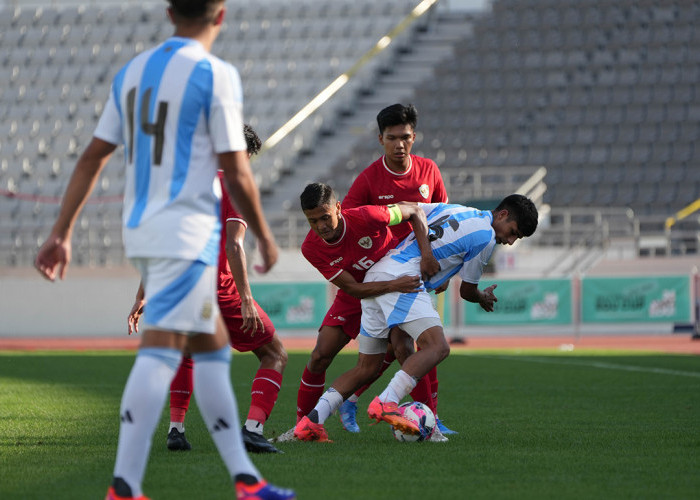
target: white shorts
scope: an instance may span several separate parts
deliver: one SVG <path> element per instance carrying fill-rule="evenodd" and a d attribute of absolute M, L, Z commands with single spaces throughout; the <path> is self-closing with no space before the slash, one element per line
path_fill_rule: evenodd
<path fill-rule="evenodd" d="M 423 331 L 431 326 L 441 325 L 440 317 L 433 305 L 428 292 L 422 291 L 415 293 L 401 293 L 395 292 L 361 300 L 362 312 L 360 334 L 376 338 L 387 338 L 391 327 L 400 326 L 415 340 Z M 425 320 L 415 323 L 421 326 L 430 325 L 419 331 L 414 328 L 401 326 L 410 323 L 417 320 Z"/>
<path fill-rule="evenodd" d="M 200 261 L 166 258 L 132 258 L 131 263 L 140 272 L 145 292 L 146 305 L 144 309 L 143 330 L 151 328 L 172 331 L 185 334 L 215 333 L 217 317 L 219 313 L 216 282 L 217 278 L 217 267 L 207 265 Z"/>

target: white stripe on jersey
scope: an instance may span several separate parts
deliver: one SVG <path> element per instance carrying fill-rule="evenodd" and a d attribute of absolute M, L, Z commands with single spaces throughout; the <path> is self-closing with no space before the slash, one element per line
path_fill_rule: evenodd
<path fill-rule="evenodd" d="M 423 284 L 427 290 L 435 289 L 459 272 L 462 280 L 472 283 L 478 283 L 485 266 L 491 256 L 495 243 L 495 236 L 491 224 L 493 217 L 491 212 L 463 206 L 439 203 L 441 204 L 419 204 L 425 212 L 428 222 L 432 252 L 442 267 L 439 272 Z M 391 250 L 366 273 L 365 282 L 379 281 L 379 273 L 396 277 L 407 275 L 420 275 L 420 252 L 414 234 L 412 233 L 395 248 Z"/>
<path fill-rule="evenodd" d="M 207 52 L 201 44 L 191 39 L 172 37 L 162 44 L 135 57 L 115 76 L 109 98 L 94 135 L 112 144 L 125 144 L 126 178 L 123 216 L 125 249 L 128 257 L 165 257 L 198 260 L 216 266 L 218 252 L 220 195 L 214 188 L 218 162 L 216 153 L 246 150 L 243 130 L 241 81 L 235 68 Z"/>

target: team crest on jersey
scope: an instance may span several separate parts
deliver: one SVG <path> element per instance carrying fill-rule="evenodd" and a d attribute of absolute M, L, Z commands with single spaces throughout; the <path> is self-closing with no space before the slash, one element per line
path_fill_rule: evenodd
<path fill-rule="evenodd" d="M 424 199 L 428 199 L 430 193 L 429 186 L 426 184 L 422 184 L 419 188 L 419 192 Z"/>
<path fill-rule="evenodd" d="M 358 244 L 362 247 L 366 249 L 368 249 L 372 247 L 372 241 L 370 237 L 366 236 L 358 240 Z"/>
<path fill-rule="evenodd" d="M 212 316 L 213 310 L 213 306 L 211 302 L 206 302 L 203 306 L 201 312 L 201 317 L 203 320 L 207 320 L 211 318 Z"/>

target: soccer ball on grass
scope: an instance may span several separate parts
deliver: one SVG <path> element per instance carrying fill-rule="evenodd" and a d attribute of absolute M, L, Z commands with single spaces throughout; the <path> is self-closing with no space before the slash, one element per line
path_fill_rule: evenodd
<path fill-rule="evenodd" d="M 436 424 L 436 420 L 432 411 L 425 405 L 419 402 L 411 402 L 400 405 L 400 408 L 403 412 L 403 416 L 407 419 L 417 424 L 421 433 L 416 435 L 403 433 L 399 430 L 392 427 L 392 432 L 397 440 L 403 442 L 410 442 L 425 441 L 429 439 L 432 435 Z"/>

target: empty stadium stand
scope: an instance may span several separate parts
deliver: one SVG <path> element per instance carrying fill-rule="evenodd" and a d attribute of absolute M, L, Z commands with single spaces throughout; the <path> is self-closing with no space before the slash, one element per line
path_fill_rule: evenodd
<path fill-rule="evenodd" d="M 501 195 L 545 169 L 537 196 L 550 208 L 548 226 L 539 231 L 534 244 L 603 247 L 616 238 L 632 241 L 639 255 L 699 253 L 700 225 L 696 212 L 668 226 L 667 219 L 700 197 L 700 29 L 700 4 L 681 0 L 496 0 L 483 12 L 458 13 L 439 6 L 412 23 L 402 24 L 419 0 L 278 0 L 247 2 L 229 0 L 227 22 L 213 51 L 237 65 L 244 83 L 247 119 L 266 140 L 342 73 L 353 72 L 347 84 L 276 145 L 253 162 L 279 242 L 294 248 L 305 232 L 305 221 L 297 216 L 296 193 L 310 180 L 329 180 L 342 195 L 359 172 L 379 155 L 374 118 L 380 108 L 394 102 L 414 102 L 419 109 L 419 133 L 414 153 L 435 159 L 441 167 L 453 201 L 477 202 Z M 0 11 L 0 77 L 5 84 L 0 88 L 0 265 L 27 266 L 49 229 L 77 155 L 89 139 L 101 111 L 113 73 L 132 56 L 172 33 L 161 2 L 146 1 L 138 3 L 95 2 L 83 5 L 17 3 Z M 74 261 L 80 265 L 116 265 L 123 262 L 120 229 L 120 195 L 125 180 L 119 152 L 108 166 L 76 229 Z M 394 41 L 374 58 L 362 59 L 379 40 L 401 25 Z"/>

